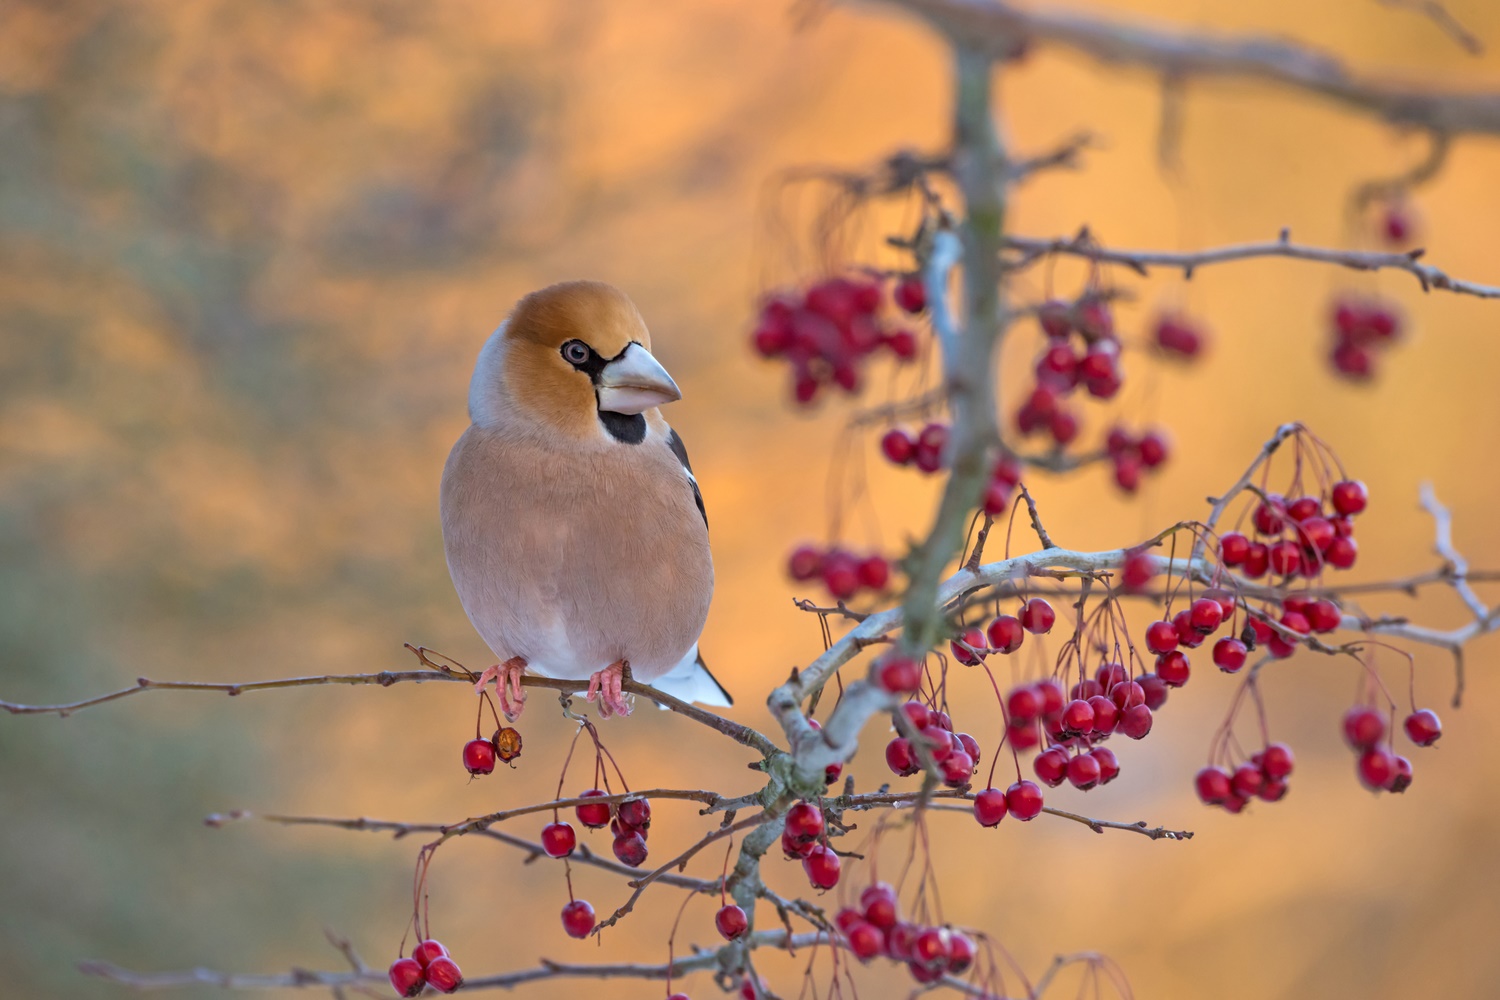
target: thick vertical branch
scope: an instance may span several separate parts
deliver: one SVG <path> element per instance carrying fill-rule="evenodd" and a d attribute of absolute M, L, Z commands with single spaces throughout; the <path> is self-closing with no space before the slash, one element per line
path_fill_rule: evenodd
<path fill-rule="evenodd" d="M 934 598 L 944 568 L 960 547 L 966 515 L 979 504 L 990 470 L 991 453 L 997 438 L 997 402 L 992 360 L 1005 321 L 1000 282 L 1000 261 L 1005 203 L 1006 159 L 992 114 L 992 58 L 978 50 L 955 45 L 956 95 L 952 167 L 964 198 L 966 216 L 960 228 L 963 253 L 963 327 L 956 338 L 944 338 L 944 377 L 953 417 L 950 462 L 951 473 L 932 528 L 925 542 L 911 555 L 907 567 L 910 582 L 906 596 L 904 646 L 911 653 L 922 653 L 941 638 L 941 613 Z"/>

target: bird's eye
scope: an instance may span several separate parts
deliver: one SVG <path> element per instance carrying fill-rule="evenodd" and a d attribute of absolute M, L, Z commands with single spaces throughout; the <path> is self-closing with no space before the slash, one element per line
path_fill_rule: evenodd
<path fill-rule="evenodd" d="M 571 340 L 562 345 L 561 352 L 566 361 L 575 366 L 581 365 L 589 359 L 590 351 L 586 344 L 578 340 Z"/>

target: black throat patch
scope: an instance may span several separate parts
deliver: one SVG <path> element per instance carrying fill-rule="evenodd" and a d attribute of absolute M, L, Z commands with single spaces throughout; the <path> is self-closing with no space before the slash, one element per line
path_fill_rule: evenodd
<path fill-rule="evenodd" d="M 627 444 L 640 444 L 644 439 L 647 428 L 646 420 L 643 414 L 623 414 L 609 411 L 599 410 L 598 415 L 606 430 L 615 440 Z"/>

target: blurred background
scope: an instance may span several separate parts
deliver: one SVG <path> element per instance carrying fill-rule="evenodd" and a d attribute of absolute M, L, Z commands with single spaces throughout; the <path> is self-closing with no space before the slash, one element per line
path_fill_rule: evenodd
<path fill-rule="evenodd" d="M 783 369 L 751 359 L 745 339 L 759 292 L 821 273 L 810 221 L 826 191 L 778 186 L 777 173 L 803 164 L 863 168 L 898 147 L 937 148 L 946 140 L 950 79 L 944 46 L 918 24 L 879 7 L 732 3 L 143 2 L 5 0 L 0 18 L 0 697 L 63 702 L 151 678 L 239 680 L 412 667 L 402 641 L 424 642 L 477 667 L 489 656 L 465 620 L 445 573 L 436 508 L 440 465 L 463 426 L 471 360 L 518 295 L 580 275 L 614 281 L 634 296 L 686 398 L 669 413 L 689 445 L 711 515 L 719 583 L 703 649 L 749 724 L 765 727 L 764 692 L 822 649 L 816 621 L 793 608 L 783 552 L 828 531 L 829 470 L 846 405 L 792 414 Z M 1500 874 L 1495 639 L 1472 647 L 1467 706 L 1451 713 L 1452 668 L 1445 654 L 1417 650 L 1417 701 L 1441 711 L 1447 728 L 1403 797 L 1363 793 L 1336 730 L 1357 680 L 1351 664 L 1301 655 L 1266 673 L 1272 732 L 1299 754 L 1290 796 L 1236 818 L 1198 805 L 1190 784 L 1235 687 L 1211 670 L 1173 698 L 1150 741 L 1119 748 L 1125 774 L 1106 790 L 1050 793 L 1055 804 L 1197 831 L 1189 844 L 1094 833 L 1052 817 L 984 832 L 962 816 L 931 824 L 948 919 L 993 933 L 1033 975 L 1058 951 L 1101 950 L 1119 961 L 1140 997 L 1486 997 L 1500 978 Z M 0 716 L 0 995 L 98 999 L 126 992 L 73 971 L 86 958 L 147 970 L 339 968 L 323 928 L 347 935 L 373 965 L 393 958 L 407 913 L 415 839 L 247 823 L 212 831 L 202 816 L 231 808 L 443 822 L 551 796 L 570 728 L 535 696 L 517 769 L 470 782 L 458 763 L 474 704 L 457 685 L 216 695 L 156 693 L 68 718 Z M 1032 483 L 1054 537 L 1079 548 L 1124 544 L 1205 507 L 1281 420 L 1307 421 L 1371 487 L 1357 576 L 1379 580 L 1432 567 L 1430 522 L 1416 507 L 1418 482 L 1430 479 L 1455 512 L 1457 543 L 1477 567 L 1500 567 L 1494 508 L 1500 306 L 1420 290 L 1408 275 L 1359 276 L 1272 260 L 1121 284 L 1136 295 L 1119 313 L 1128 334 L 1167 304 L 1205 317 L 1214 341 L 1201 365 L 1136 374 L 1115 403 L 1090 409 L 1083 440 L 1098 440 L 1116 415 L 1170 426 L 1177 456 L 1134 500 L 1119 496 L 1105 467 Z M 1191 84 L 1184 94 L 1178 170 L 1158 166 L 1159 85 L 1041 47 L 999 81 L 1006 133 L 1019 152 L 1042 151 L 1084 128 L 1102 137 L 1081 170 L 1040 176 L 1019 195 L 1011 225 L 1025 235 L 1067 235 L 1086 223 L 1109 244 L 1173 249 L 1292 233 L 1312 243 L 1346 245 L 1350 186 L 1415 164 L 1426 145 L 1333 106 L 1247 84 Z M 660 960 L 679 896 L 658 891 L 597 947 L 561 934 L 562 873 L 489 842 L 461 840 L 440 851 L 432 873 L 434 927 L 471 976 L 556 960 Z M 1093 6 L 1193 26 L 1285 32 L 1401 78 L 1500 91 L 1500 52 L 1471 58 L 1419 15 L 1369 1 L 1124 0 Z M 1465 139 L 1416 204 L 1429 261 L 1472 280 L 1500 282 L 1500 142 Z M 646 710 L 602 730 L 634 785 L 752 790 L 747 755 L 674 718 Z M 1328 302 L 1346 288 L 1396 297 L 1415 329 L 1369 387 L 1333 380 L 1325 364 Z M 891 551 L 929 523 L 934 484 L 875 468 L 873 436 L 851 443 L 873 486 L 844 540 Z M 1445 628 L 1465 621 L 1451 593 L 1366 603 Z M 660 803 L 652 853 L 664 859 L 698 837 L 693 808 Z M 847 251 L 886 265 L 878 237 L 914 215 L 900 202 L 868 216 Z M 523 994 L 655 998 L 661 983 L 539 984 Z M 1455 0 L 1448 7 L 1480 38 L 1500 49 L 1500 6 Z M 604 873 L 575 870 L 577 892 L 608 913 L 628 891 Z M 713 945 L 712 901 L 690 903 L 677 941 Z M 854 975 L 865 997 L 902 996 L 910 984 L 877 966 Z M 797 996 L 803 962 L 767 956 L 760 966 L 783 996 Z M 1000 722 L 974 684 L 969 728 L 991 750 Z M 863 788 L 887 779 L 875 732 L 851 770 Z M 1029 327 L 1012 337 L 1005 356 L 1023 368 L 1038 343 Z M 806 890 L 799 866 L 767 863 L 783 892 Z M 1404 687 L 1404 664 L 1389 657 L 1386 677 Z"/>

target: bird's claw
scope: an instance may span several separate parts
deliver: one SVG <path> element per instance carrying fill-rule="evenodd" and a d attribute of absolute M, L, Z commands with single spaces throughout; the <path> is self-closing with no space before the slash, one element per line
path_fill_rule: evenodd
<path fill-rule="evenodd" d="M 623 693 L 622 688 L 624 671 L 628 666 L 627 661 L 620 660 L 591 675 L 585 697 L 589 701 L 597 700 L 602 718 L 607 718 L 616 714 L 623 716 L 630 715 L 632 708 L 631 702 Z"/>
<path fill-rule="evenodd" d="M 502 713 L 508 721 L 515 722 L 523 712 L 526 695 L 520 680 L 527 664 L 521 657 L 514 657 L 505 663 L 487 667 L 481 674 L 476 684 L 476 692 L 482 694 L 490 680 L 495 680 Z"/>

